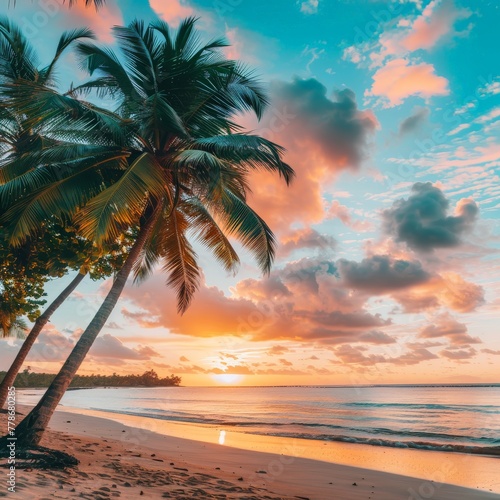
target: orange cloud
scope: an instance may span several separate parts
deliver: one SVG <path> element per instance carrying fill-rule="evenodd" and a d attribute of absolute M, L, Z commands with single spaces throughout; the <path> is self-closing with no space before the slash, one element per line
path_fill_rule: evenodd
<path fill-rule="evenodd" d="M 448 307 L 455 311 L 464 313 L 474 311 L 485 302 L 484 295 L 484 289 L 480 286 L 470 282 L 465 281 L 460 275 L 452 272 L 446 272 L 434 277 L 428 282 L 407 291 L 394 295 L 393 298 L 402 304 L 406 312 L 418 312 L 443 306 Z"/>
<path fill-rule="evenodd" d="M 379 329 L 392 323 L 378 314 L 371 314 L 362 307 L 368 297 L 345 289 L 339 279 L 333 263 L 319 259 L 302 259 L 274 272 L 269 276 L 259 280 L 247 279 L 239 282 L 233 291 L 233 297 L 228 297 L 215 287 L 202 286 L 188 311 L 182 317 L 176 313 L 174 294 L 166 288 L 162 276 L 154 277 L 147 283 L 147 294 L 134 288 L 126 288 L 125 295 L 140 312 L 127 309 L 121 310 L 125 316 L 136 321 L 142 327 L 164 327 L 174 333 L 198 337 L 209 337 L 233 335 L 259 341 L 279 339 L 314 341 L 326 344 L 338 344 L 346 342 L 359 342 L 373 344 L 387 344 L 395 341 Z"/>
<path fill-rule="evenodd" d="M 372 135 L 379 127 L 377 119 L 370 110 L 358 110 L 355 93 L 348 89 L 335 92 L 332 100 L 327 95 L 327 89 L 317 80 L 295 78 L 292 82 L 274 81 L 271 87 L 271 100 L 273 104 L 256 130 L 257 133 L 284 146 L 287 150 L 285 160 L 296 170 L 297 176 L 290 188 L 278 182 L 275 176 L 260 173 L 250 180 L 253 192 L 250 202 L 271 226 L 275 230 L 286 231 L 293 222 L 309 224 L 321 221 L 325 216 L 325 203 L 322 196 L 325 189 L 342 170 L 357 170 L 368 155 Z"/>
<path fill-rule="evenodd" d="M 124 295 L 141 311 L 135 312 L 126 308 L 122 309 L 123 316 L 135 320 L 142 328 L 166 327 L 173 333 L 201 337 L 211 337 L 225 335 L 236 335 L 241 332 L 246 320 L 260 313 L 254 303 L 245 299 L 233 299 L 226 297 L 222 291 L 215 287 L 201 286 L 187 312 L 182 316 L 177 313 L 175 294 L 166 286 L 164 276 L 160 276 L 149 279 L 144 289 L 135 287 L 126 288 Z"/>
<path fill-rule="evenodd" d="M 417 96 L 427 99 L 436 95 L 449 95 L 448 81 L 446 78 L 436 75 L 434 65 L 424 63 L 412 64 L 406 58 L 399 58 L 388 62 L 373 75 L 373 84 L 371 90 L 365 92 L 365 96 L 371 96 L 380 97 L 387 107 L 392 107 L 401 104 L 406 97 Z"/>
<path fill-rule="evenodd" d="M 445 338 L 450 342 L 450 346 L 459 346 L 463 347 L 472 344 L 483 343 L 479 338 L 470 336 L 466 325 L 457 321 L 448 313 L 443 313 L 434 318 L 431 324 L 428 325 L 421 330 L 418 336 L 421 338 L 428 339 Z"/>

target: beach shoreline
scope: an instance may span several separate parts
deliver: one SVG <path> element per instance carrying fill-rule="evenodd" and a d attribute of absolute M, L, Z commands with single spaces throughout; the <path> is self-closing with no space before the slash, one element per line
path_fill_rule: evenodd
<path fill-rule="evenodd" d="M 334 458 L 326 452 L 328 445 L 323 443 L 304 445 L 303 440 L 290 440 L 257 436 L 196 426 L 189 424 L 168 424 L 169 435 L 156 424 L 152 430 L 151 419 L 84 411 L 79 409 L 61 408 L 56 411 L 42 444 L 74 454 L 80 461 L 78 468 L 65 473 L 60 471 L 18 470 L 18 491 L 22 491 L 23 498 L 137 498 L 141 490 L 146 498 L 198 498 L 293 499 L 328 500 L 332 498 L 353 499 L 402 499 L 417 500 L 428 498 L 444 500 L 500 498 L 498 480 L 492 475 L 498 462 L 495 458 L 402 450 L 387 450 L 359 445 L 334 446 L 337 454 Z M 407 456 L 423 453 L 442 464 L 433 473 L 417 477 L 380 471 L 372 467 L 390 469 L 401 459 L 402 454 L 393 455 L 392 451 L 405 452 Z M 457 482 L 461 461 L 470 473 L 468 489 L 446 483 Z M 368 461 L 378 457 L 370 469 L 359 464 L 365 448 L 373 448 L 373 454 L 366 457 Z M 358 467 L 346 464 L 349 460 L 358 460 Z M 353 449 L 359 452 L 353 456 L 345 451 Z M 474 475 L 475 468 L 482 471 L 482 476 Z M 423 462 L 419 455 L 413 462 Z M 0 496 L 8 496 L 6 491 L 0 491 Z M 27 407 L 19 407 L 23 414 Z M 182 429 L 185 437 L 178 437 Z M 309 455 L 315 451 L 315 460 Z"/>

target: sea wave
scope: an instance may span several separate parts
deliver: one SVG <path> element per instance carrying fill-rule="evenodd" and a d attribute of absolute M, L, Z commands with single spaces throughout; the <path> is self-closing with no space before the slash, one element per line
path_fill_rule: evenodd
<path fill-rule="evenodd" d="M 419 441 L 403 441 L 374 438 L 366 438 L 338 435 L 318 435 L 303 433 L 284 432 L 272 433 L 262 433 L 257 431 L 253 434 L 269 435 L 281 437 L 307 439 L 362 444 L 377 446 L 382 446 L 396 448 L 403 448 L 436 451 L 461 453 L 476 454 L 500 457 L 500 446 L 475 446 L 458 444 L 438 443 Z"/>
<path fill-rule="evenodd" d="M 91 408 L 100 411 L 184 423 L 189 423 L 231 428 L 236 431 L 245 432 L 254 434 L 325 441 L 333 441 L 381 446 L 480 454 L 500 456 L 500 439 L 483 436 L 476 437 L 462 434 L 415 431 L 407 429 L 393 429 L 382 427 L 352 427 L 323 423 L 301 422 L 284 422 L 229 420 L 215 416 L 203 416 L 181 412 L 167 412 L 157 409 L 141 409 L 143 411 Z M 312 429 L 334 431 L 330 433 L 322 432 L 311 432 Z M 372 437 L 381 435 L 391 437 L 387 438 Z M 279 430 L 286 428 L 291 430 Z M 366 434 L 366 437 L 358 434 Z"/>
<path fill-rule="evenodd" d="M 367 408 L 371 407 L 376 408 L 398 408 L 402 409 L 404 408 L 422 410 L 420 409 L 429 410 L 461 411 L 467 411 L 483 413 L 500 414 L 500 407 L 493 405 L 461 405 L 426 403 L 428 404 L 418 403 L 385 403 L 363 402 L 349 402 L 343 404 L 343 406 L 350 407 L 360 407 Z"/>

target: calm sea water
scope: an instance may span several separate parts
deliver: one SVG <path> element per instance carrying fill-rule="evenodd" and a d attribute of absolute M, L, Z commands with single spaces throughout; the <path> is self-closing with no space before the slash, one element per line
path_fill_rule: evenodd
<path fill-rule="evenodd" d="M 393 447 L 481 453 L 500 456 L 500 385 L 485 387 L 481 386 L 416 386 L 408 387 L 394 386 L 354 388 L 350 387 L 220 387 L 140 388 L 128 389 L 112 388 L 70 391 L 63 397 L 62 404 L 66 406 L 112 412 L 166 420 L 229 428 L 234 431 L 318 440 L 350 442 Z M 25 391 L 19 402 L 34 403 L 40 395 L 41 391 Z"/>

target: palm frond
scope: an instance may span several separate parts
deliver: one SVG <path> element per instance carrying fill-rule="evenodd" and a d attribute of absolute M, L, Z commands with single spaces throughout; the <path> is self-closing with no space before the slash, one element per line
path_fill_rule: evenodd
<path fill-rule="evenodd" d="M 189 306 L 192 298 L 200 283 L 200 270 L 198 266 L 196 254 L 188 240 L 186 235 L 189 228 L 189 222 L 185 215 L 179 210 L 174 210 L 172 214 L 167 218 L 166 224 L 164 241 L 162 243 L 162 255 L 164 264 L 163 269 L 170 274 L 167 283 L 175 289 L 177 293 L 178 305 L 178 311 L 183 314 Z"/>
<path fill-rule="evenodd" d="M 188 134 L 181 119 L 178 115 L 173 107 L 168 103 L 163 94 L 159 93 L 155 93 L 146 99 L 141 110 L 135 115 L 140 124 L 140 132 L 143 137 L 147 138 L 157 151 L 162 151 L 168 138 L 172 136 L 187 137 Z"/>
<path fill-rule="evenodd" d="M 40 77 L 43 83 L 45 84 L 49 83 L 54 69 L 60 58 L 67 48 L 69 48 L 74 42 L 85 38 L 94 39 L 95 35 L 93 31 L 87 28 L 80 28 L 64 32 L 60 39 L 54 56 L 51 62 L 47 67 L 40 71 Z"/>
<path fill-rule="evenodd" d="M 283 162 L 282 157 L 285 151 L 282 147 L 259 136 L 246 134 L 227 134 L 225 135 L 204 138 L 200 138 L 193 141 L 193 147 L 205 150 L 211 152 L 220 159 L 240 165 L 246 166 L 253 169 L 263 169 L 274 172 L 278 172 L 285 180 L 289 184 L 295 175 L 293 169 L 287 164 Z"/>
<path fill-rule="evenodd" d="M 143 21 L 134 20 L 128 27 L 117 27 L 113 28 L 121 49 L 125 56 L 126 66 L 131 77 L 135 84 L 143 90 L 145 95 L 150 95 L 159 91 L 156 79 L 156 68 L 159 63 L 160 51 L 159 43 L 155 39 L 153 30 L 148 27 L 146 28 Z"/>
<path fill-rule="evenodd" d="M 52 217 L 73 217 L 77 210 L 103 190 L 105 186 L 99 167 L 104 168 L 106 164 L 112 164 L 112 168 L 116 168 L 117 162 L 122 162 L 122 155 L 115 158 L 108 158 L 97 163 L 93 160 L 83 161 L 76 166 L 66 169 L 46 168 L 33 170 L 15 179 L 0 187 L 0 199 L 3 205 L 8 207 L 0 216 L 0 223 L 9 237 L 10 245 L 17 246 L 23 243 L 30 234 L 35 234 L 40 229 L 42 222 Z"/>
<path fill-rule="evenodd" d="M 196 237 L 206 248 L 212 252 L 218 261 L 224 268 L 227 272 L 235 272 L 240 262 L 239 257 L 226 236 L 223 231 L 200 199 L 195 197 L 188 197 L 182 204 L 182 210 L 189 216 L 190 226 Z"/>
<path fill-rule="evenodd" d="M 125 227 L 130 227 L 139 220 L 149 198 L 163 198 L 166 193 L 166 184 L 164 175 L 162 170 L 153 156 L 147 153 L 143 153 L 131 163 L 119 179 L 112 185 L 90 200 L 78 213 L 75 219 L 84 237 L 99 244 L 105 241 L 112 241 L 119 237 Z"/>
<path fill-rule="evenodd" d="M 218 213 L 223 220 L 229 233 L 235 235 L 247 249 L 253 252 L 260 267 L 263 273 L 269 274 L 275 254 L 276 246 L 276 241 L 274 235 L 271 230 L 262 218 L 255 212 L 242 200 L 229 190 L 225 190 L 225 195 L 222 201 L 222 213 Z"/>
<path fill-rule="evenodd" d="M 30 81 L 36 81 L 38 74 L 37 68 L 38 62 L 38 58 L 33 48 L 18 26 L 5 17 L 0 17 L 0 81 L 14 81 L 19 78 Z"/>

